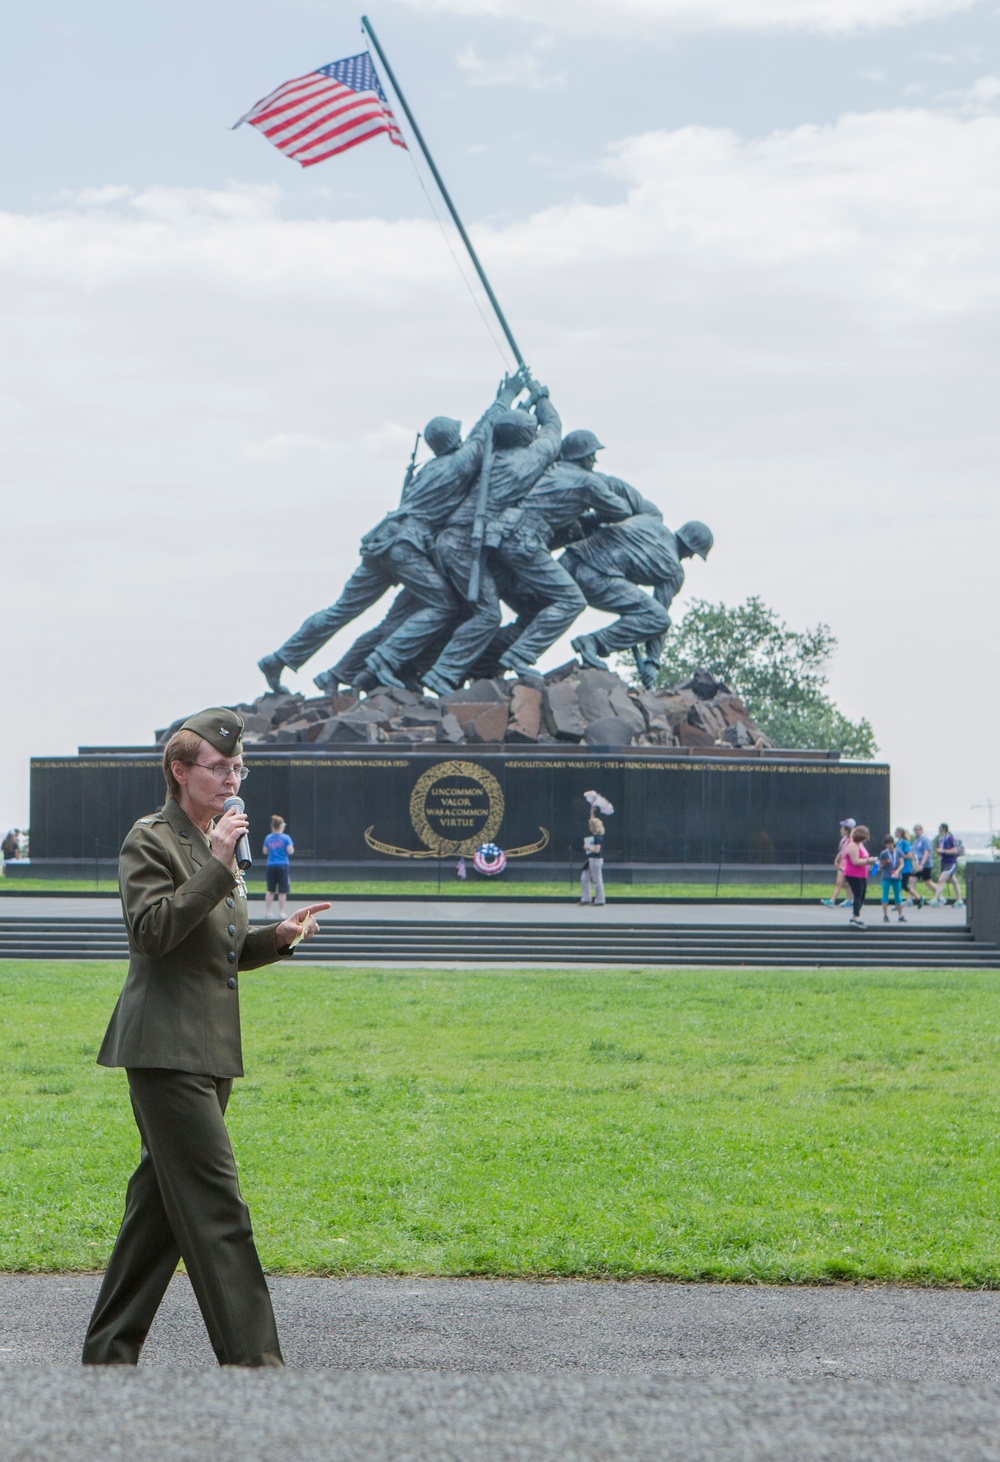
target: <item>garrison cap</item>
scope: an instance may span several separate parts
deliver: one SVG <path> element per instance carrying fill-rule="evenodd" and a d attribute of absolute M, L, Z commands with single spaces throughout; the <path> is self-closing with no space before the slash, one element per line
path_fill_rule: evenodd
<path fill-rule="evenodd" d="M 229 708 L 213 706 L 186 719 L 179 729 L 189 730 L 199 735 L 223 755 L 232 757 L 242 754 L 243 749 L 241 737 L 244 726 L 242 718 Z"/>

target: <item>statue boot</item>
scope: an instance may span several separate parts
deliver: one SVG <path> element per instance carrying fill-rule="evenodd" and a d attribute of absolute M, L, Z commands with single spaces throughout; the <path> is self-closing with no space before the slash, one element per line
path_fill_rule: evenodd
<path fill-rule="evenodd" d="M 341 682 L 333 670 L 327 670 L 314 677 L 313 683 L 324 695 L 335 696 L 339 691 Z"/>
<path fill-rule="evenodd" d="M 399 689 L 407 689 L 404 682 L 386 663 L 377 650 L 367 657 L 365 665 L 374 675 L 378 684 Z"/>
<path fill-rule="evenodd" d="M 428 670 L 421 678 L 421 685 L 439 698 L 452 693 L 457 687 L 449 682 L 443 677 L 437 674 L 432 670 Z"/>
<path fill-rule="evenodd" d="M 584 634 L 572 639 L 571 644 L 572 649 L 579 657 L 584 666 L 597 669 L 604 670 L 608 668 L 601 655 L 598 638 L 595 634 Z"/>
<path fill-rule="evenodd" d="M 513 672 L 515 676 L 522 677 L 530 675 L 532 671 L 532 664 L 507 651 L 500 657 L 499 664 L 504 670 Z"/>
<path fill-rule="evenodd" d="M 364 666 L 354 677 L 351 682 L 351 687 L 355 692 L 366 693 L 375 689 L 379 683 L 378 678 L 374 672 Z"/>
<path fill-rule="evenodd" d="M 264 656 L 258 663 L 258 667 L 263 674 L 271 691 L 276 694 L 282 694 L 287 695 L 292 693 L 281 681 L 281 675 L 285 669 L 289 668 L 284 660 L 276 652 Z"/>

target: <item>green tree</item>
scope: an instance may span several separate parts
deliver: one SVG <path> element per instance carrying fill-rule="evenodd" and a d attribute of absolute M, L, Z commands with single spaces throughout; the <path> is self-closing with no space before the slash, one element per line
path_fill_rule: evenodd
<path fill-rule="evenodd" d="M 708 670 L 740 695 L 761 731 L 779 747 L 836 749 L 853 758 L 871 759 L 877 751 L 872 726 L 866 718 L 853 723 L 835 705 L 828 695 L 826 667 L 838 643 L 828 625 L 820 624 L 804 631 L 793 631 L 757 595 L 734 607 L 693 599 L 681 620 L 667 635 L 659 682 L 661 686 L 676 685 L 700 669 Z"/>

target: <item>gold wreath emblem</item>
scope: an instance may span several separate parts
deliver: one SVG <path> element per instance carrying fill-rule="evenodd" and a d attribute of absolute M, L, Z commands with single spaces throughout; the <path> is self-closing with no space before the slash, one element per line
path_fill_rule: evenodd
<path fill-rule="evenodd" d="M 409 809 L 412 826 L 424 848 L 419 850 L 407 850 L 385 843 L 374 837 L 374 824 L 364 831 L 365 842 L 373 850 L 398 857 L 421 859 L 454 855 L 472 855 L 482 844 L 496 840 L 504 816 L 505 804 L 501 785 L 490 772 L 474 763 L 465 761 L 445 761 L 434 766 L 420 776 L 412 790 Z M 436 785 L 449 777 L 461 777 L 476 783 L 486 795 L 488 807 L 482 826 L 475 834 L 463 839 L 451 839 L 444 837 L 431 826 L 427 809 L 429 795 Z M 508 858 L 527 856 L 544 849 L 549 841 L 549 832 L 539 827 L 540 838 L 536 842 L 517 849 L 505 850 Z"/>
<path fill-rule="evenodd" d="M 480 845 L 494 840 L 500 829 L 504 812 L 504 799 L 501 785 L 490 772 L 468 761 L 446 761 L 437 765 L 421 775 L 414 786 L 410 800 L 411 823 L 421 842 L 436 855 L 473 854 Z M 463 840 L 444 838 L 431 827 L 427 811 L 427 800 L 434 787 L 446 778 L 458 776 L 472 781 L 480 787 L 487 797 L 488 809 L 484 823 L 477 833 Z"/>

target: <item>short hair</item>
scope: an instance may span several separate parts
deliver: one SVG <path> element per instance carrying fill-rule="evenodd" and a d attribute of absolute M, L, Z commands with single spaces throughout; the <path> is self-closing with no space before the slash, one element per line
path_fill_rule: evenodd
<path fill-rule="evenodd" d="M 940 824 L 940 829 L 946 832 L 950 831 L 949 826 L 945 821 Z"/>
<path fill-rule="evenodd" d="M 896 840 L 893 834 L 887 834 L 884 839 L 883 846 L 888 847 L 890 843 L 894 845 Z"/>
<path fill-rule="evenodd" d="M 285 826 L 285 819 L 276 813 L 271 816 L 271 825 L 272 831 L 278 831 Z"/>
<path fill-rule="evenodd" d="M 856 843 L 860 843 L 870 836 L 870 832 L 869 828 L 863 825 L 858 825 L 853 831 L 851 835 L 851 840 Z"/>
<path fill-rule="evenodd" d="M 188 765 L 194 764 L 203 745 L 211 745 L 195 732 L 185 729 L 179 729 L 167 741 L 163 755 L 163 770 L 169 799 L 179 801 L 182 790 L 171 769 L 171 763 L 175 761 Z"/>

